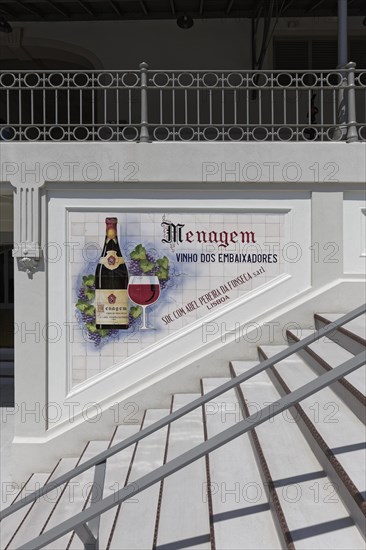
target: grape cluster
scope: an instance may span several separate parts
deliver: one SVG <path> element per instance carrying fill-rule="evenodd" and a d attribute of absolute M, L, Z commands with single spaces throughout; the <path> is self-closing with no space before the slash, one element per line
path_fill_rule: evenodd
<path fill-rule="evenodd" d="M 93 333 L 89 331 L 88 332 L 88 336 L 90 340 L 94 343 L 95 347 L 97 347 L 100 345 L 101 339 L 101 335 L 97 331 Z"/>
<path fill-rule="evenodd" d="M 87 301 L 87 296 L 86 296 L 84 287 L 82 286 L 79 290 L 78 294 L 78 298 L 83 301 Z"/>
<path fill-rule="evenodd" d="M 92 315 L 88 315 L 83 312 L 81 314 L 82 319 L 85 324 L 88 323 L 88 324 L 95 323 L 96 320 L 95 315 L 91 316 Z"/>
<path fill-rule="evenodd" d="M 138 260 L 131 260 L 129 264 L 128 270 L 131 275 L 141 275 L 142 273 L 142 271 L 140 265 L 140 261 Z"/>

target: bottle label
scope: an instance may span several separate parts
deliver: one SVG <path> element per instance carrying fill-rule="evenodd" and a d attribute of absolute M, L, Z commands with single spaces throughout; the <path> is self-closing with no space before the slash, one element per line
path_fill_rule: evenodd
<path fill-rule="evenodd" d="M 129 325 L 129 316 L 128 297 L 127 290 L 117 289 L 96 289 L 95 294 L 96 320 L 96 324 L 112 325 Z"/>
<path fill-rule="evenodd" d="M 115 250 L 110 250 L 112 251 L 108 251 L 106 256 L 101 257 L 99 263 L 103 264 L 106 268 L 112 270 L 117 269 L 120 265 L 125 263 L 125 261 L 123 257 L 117 256 L 117 254 Z"/>

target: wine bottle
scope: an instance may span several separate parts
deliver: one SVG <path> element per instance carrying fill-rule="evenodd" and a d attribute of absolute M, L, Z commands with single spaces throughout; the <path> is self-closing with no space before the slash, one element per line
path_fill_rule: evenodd
<path fill-rule="evenodd" d="M 119 246 L 117 234 L 117 228 L 118 218 L 106 218 L 106 236 L 104 245 L 100 260 L 97 266 L 95 274 L 95 290 L 96 324 L 96 329 L 128 329 L 129 325 L 129 313 L 127 287 L 129 278 L 127 268 Z"/>

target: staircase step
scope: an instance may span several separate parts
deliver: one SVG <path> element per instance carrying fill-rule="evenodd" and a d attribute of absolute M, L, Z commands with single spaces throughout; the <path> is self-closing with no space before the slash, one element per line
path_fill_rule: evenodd
<path fill-rule="evenodd" d="M 327 387 L 301 402 L 300 407 L 308 418 L 306 432 L 310 437 L 310 443 L 315 452 L 322 439 L 325 444 L 323 454 L 316 454 L 329 474 L 335 470 L 338 485 L 346 502 L 360 518 L 360 522 L 364 522 L 360 508 L 366 509 L 366 504 L 362 496 L 366 496 L 366 473 L 363 466 L 366 462 L 365 428 L 363 424 L 331 388 Z M 291 392 L 318 377 L 313 370 L 296 354 L 275 365 L 272 375 L 277 373 Z M 261 346 L 260 350 L 264 358 L 271 357 L 283 350 L 287 346 Z M 280 392 L 283 396 L 287 392 L 280 387 Z M 311 432 L 307 431 L 310 426 Z M 281 380 L 277 377 L 281 385 Z"/>
<path fill-rule="evenodd" d="M 298 353 L 315 371 L 319 375 L 336 367 L 355 356 L 328 338 L 324 337 L 306 347 Z M 365 422 L 366 390 L 366 365 L 348 375 L 344 378 L 332 385 L 332 387 L 336 392 L 364 423 Z M 297 341 L 315 333 L 311 330 L 303 330 L 299 331 L 291 330 L 288 333 L 289 341 Z"/>
<path fill-rule="evenodd" d="M 42 532 L 45 532 L 81 511 L 86 505 L 94 478 L 94 469 L 90 468 L 72 480 L 66 487 L 64 491 L 55 505 L 47 523 L 44 526 Z M 100 453 L 108 447 L 110 441 L 91 441 L 87 446 L 79 462 L 80 464 Z M 56 541 L 43 548 L 49 550 L 66 550 L 70 542 L 74 535 L 69 533 Z"/>
<path fill-rule="evenodd" d="M 0 528 L 0 548 L 5 549 L 14 535 L 18 527 L 25 517 L 33 504 L 29 504 L 1 521 Z M 50 473 L 40 473 L 36 474 L 33 474 L 13 501 L 14 502 L 20 500 L 25 496 L 41 487 L 46 483 L 50 476 Z"/>
<path fill-rule="evenodd" d="M 6 548 L 6 550 L 15 550 L 32 539 L 38 536 L 52 511 L 57 500 L 61 493 L 63 487 L 61 486 L 52 491 L 42 498 L 35 502 L 19 527 L 14 537 Z M 51 482 L 55 479 L 71 470 L 76 466 L 78 459 L 76 458 L 65 458 L 60 461 L 51 475 L 48 481 Z"/>
<path fill-rule="evenodd" d="M 346 548 L 359 549 L 364 548 L 364 541 L 343 503 L 333 496 L 334 490 L 330 480 L 311 450 L 307 442 L 289 411 L 285 411 L 257 427 L 256 431 L 271 475 L 278 492 L 281 505 L 296 549 L 340 549 L 345 550 Z M 251 411 L 264 407 L 281 398 L 266 372 L 262 372 L 241 385 L 243 396 L 250 406 Z M 243 361 L 242 369 L 236 361 L 235 370 L 236 375 L 246 371 L 247 367 Z"/>
<path fill-rule="evenodd" d="M 277 534 L 269 503 L 250 441 L 249 435 L 245 434 L 213 452 L 209 455 L 210 487 L 203 487 L 202 496 L 205 500 L 211 499 L 212 505 L 212 519 L 214 528 L 215 544 L 217 549 L 234 550 L 259 550 L 264 548 L 281 549 L 281 544 Z M 205 420 L 208 438 L 213 436 L 232 426 L 243 418 L 240 405 L 234 388 L 205 405 Z M 202 381 L 203 390 L 205 394 L 229 380 L 221 378 L 207 378 Z"/>
<path fill-rule="evenodd" d="M 208 503 L 202 499 L 202 488 L 207 482 L 206 459 L 202 458 L 165 479 L 162 486 L 160 513 L 158 518 L 156 550 L 167 550 L 188 548 L 193 549 L 205 550 L 211 549 L 210 528 Z M 201 407 L 172 423 L 169 429 L 167 462 L 204 441 L 204 434 L 202 412 Z M 195 394 L 179 394 L 174 396 L 173 403 L 173 412 L 200 396 Z"/>
<path fill-rule="evenodd" d="M 122 504 L 117 513 L 117 518 L 109 547 L 101 539 L 100 548 L 107 548 L 111 550 L 151 550 L 153 546 L 155 526 L 160 492 L 160 484 L 156 484 Z M 139 441 L 132 462 L 127 484 L 133 484 L 134 480 L 150 472 L 163 464 L 166 447 L 167 434 L 168 428 L 166 427 Z M 169 414 L 169 410 L 150 409 L 146 413 L 143 424 L 145 428 L 163 418 Z M 125 475 L 122 484 L 124 486 Z"/>
<path fill-rule="evenodd" d="M 329 335 L 330 338 L 349 351 L 354 354 L 362 352 L 366 345 L 366 314 L 364 314 L 336 329 L 334 334 Z M 336 321 L 345 314 L 342 313 L 320 313 L 314 315 L 317 329 L 332 323 Z"/>

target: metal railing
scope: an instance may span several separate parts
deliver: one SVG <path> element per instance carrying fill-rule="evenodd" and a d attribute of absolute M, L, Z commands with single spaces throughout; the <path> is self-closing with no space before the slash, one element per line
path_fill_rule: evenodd
<path fill-rule="evenodd" d="M 336 381 L 346 376 L 366 363 L 366 352 L 362 352 L 339 366 L 315 379 L 273 403 L 202 443 L 153 471 L 103 499 L 103 490 L 106 462 L 110 457 L 134 444 L 185 415 L 276 364 L 366 312 L 366 303 L 331 324 L 317 331 L 266 360 L 165 417 L 80 465 L 34 492 L 11 505 L 0 513 L 0 521 L 24 507 L 32 503 L 56 488 L 70 481 L 91 467 L 95 468 L 93 488 L 89 507 L 22 546 L 19 550 L 36 550 L 42 548 L 73 530 L 83 542 L 85 550 L 98 550 L 98 536 L 100 515 L 204 456 L 244 434 Z"/>
<path fill-rule="evenodd" d="M 314 71 L 183 71 L 149 70 L 147 63 L 141 63 L 139 69 L 134 71 L 57 71 L 27 72 L 4 71 L 0 75 L 0 140 L 5 141 L 190 141 L 229 141 L 233 142 L 254 141 L 351 141 L 366 140 L 366 69 L 357 70 L 351 61 L 344 67 L 332 70 Z"/>

